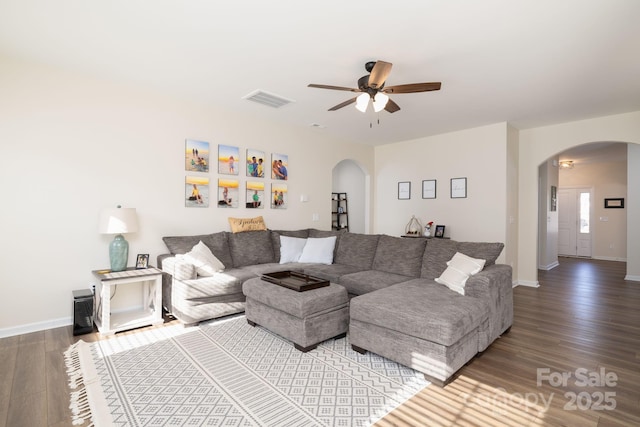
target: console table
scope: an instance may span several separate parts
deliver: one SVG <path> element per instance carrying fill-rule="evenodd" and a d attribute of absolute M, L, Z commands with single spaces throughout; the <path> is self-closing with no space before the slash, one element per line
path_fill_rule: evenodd
<path fill-rule="evenodd" d="M 162 324 L 162 271 L 154 267 L 143 269 L 130 268 L 119 272 L 112 272 L 108 270 L 98 270 L 92 271 L 95 285 L 95 303 L 94 322 L 102 335 L 111 335 L 117 332 L 144 326 Z M 142 309 L 114 312 L 111 305 L 112 287 L 120 285 L 127 285 L 133 283 L 142 284 L 143 300 Z"/>

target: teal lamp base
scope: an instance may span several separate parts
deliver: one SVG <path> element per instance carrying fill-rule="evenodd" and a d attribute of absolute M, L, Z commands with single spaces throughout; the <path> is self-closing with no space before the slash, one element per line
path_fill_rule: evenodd
<path fill-rule="evenodd" d="M 124 271 L 127 267 L 128 255 L 128 251 L 129 245 L 128 243 L 121 234 L 115 236 L 114 240 L 110 243 L 109 250 L 110 261 L 111 267 L 111 271 L 117 272 L 120 271 Z"/>

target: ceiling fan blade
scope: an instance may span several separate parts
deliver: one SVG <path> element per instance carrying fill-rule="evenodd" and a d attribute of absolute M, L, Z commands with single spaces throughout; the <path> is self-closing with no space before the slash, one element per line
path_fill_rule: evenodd
<path fill-rule="evenodd" d="M 399 85 L 385 87 L 382 91 L 386 93 L 400 94 L 405 93 L 413 93 L 431 91 L 435 91 L 440 90 L 441 86 L 441 82 L 433 82 L 429 83 L 419 83 Z"/>
<path fill-rule="evenodd" d="M 386 80 L 392 68 L 392 64 L 384 61 L 377 61 L 370 74 L 368 83 L 370 87 L 374 89 L 382 87 Z"/>
<path fill-rule="evenodd" d="M 360 89 L 352 88 L 337 86 L 328 85 L 314 84 L 309 84 L 308 87 L 326 89 L 337 90 L 346 91 L 357 92 L 361 92 L 361 90 Z"/>
<path fill-rule="evenodd" d="M 353 97 L 355 98 L 350 99 L 335 106 L 329 109 L 328 111 L 335 111 L 344 107 L 348 105 L 352 104 L 356 102 L 357 97 Z"/>
<path fill-rule="evenodd" d="M 389 99 L 384 109 L 388 112 L 391 113 L 393 113 L 400 110 L 400 108 L 393 100 Z"/>

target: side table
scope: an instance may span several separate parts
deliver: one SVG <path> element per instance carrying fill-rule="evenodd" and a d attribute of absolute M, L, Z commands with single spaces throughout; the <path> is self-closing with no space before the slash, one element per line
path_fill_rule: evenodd
<path fill-rule="evenodd" d="M 112 272 L 108 270 L 98 270 L 92 271 L 96 289 L 95 294 L 94 321 L 101 335 L 111 335 L 117 332 L 149 325 L 163 324 L 162 311 L 162 271 L 154 267 L 144 269 L 129 268 L 119 272 Z M 132 283 L 142 283 L 143 293 L 143 304 L 141 309 L 114 312 L 111 303 L 112 287 L 119 285 L 126 285 Z"/>

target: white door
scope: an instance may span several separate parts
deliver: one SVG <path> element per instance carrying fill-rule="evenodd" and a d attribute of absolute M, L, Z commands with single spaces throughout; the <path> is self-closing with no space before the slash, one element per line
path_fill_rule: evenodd
<path fill-rule="evenodd" d="M 591 257 L 592 240 L 591 235 L 591 203 L 592 197 L 590 189 L 567 189 L 558 189 L 558 226 L 559 230 L 558 241 L 558 254 L 563 255 L 570 256 Z"/>

